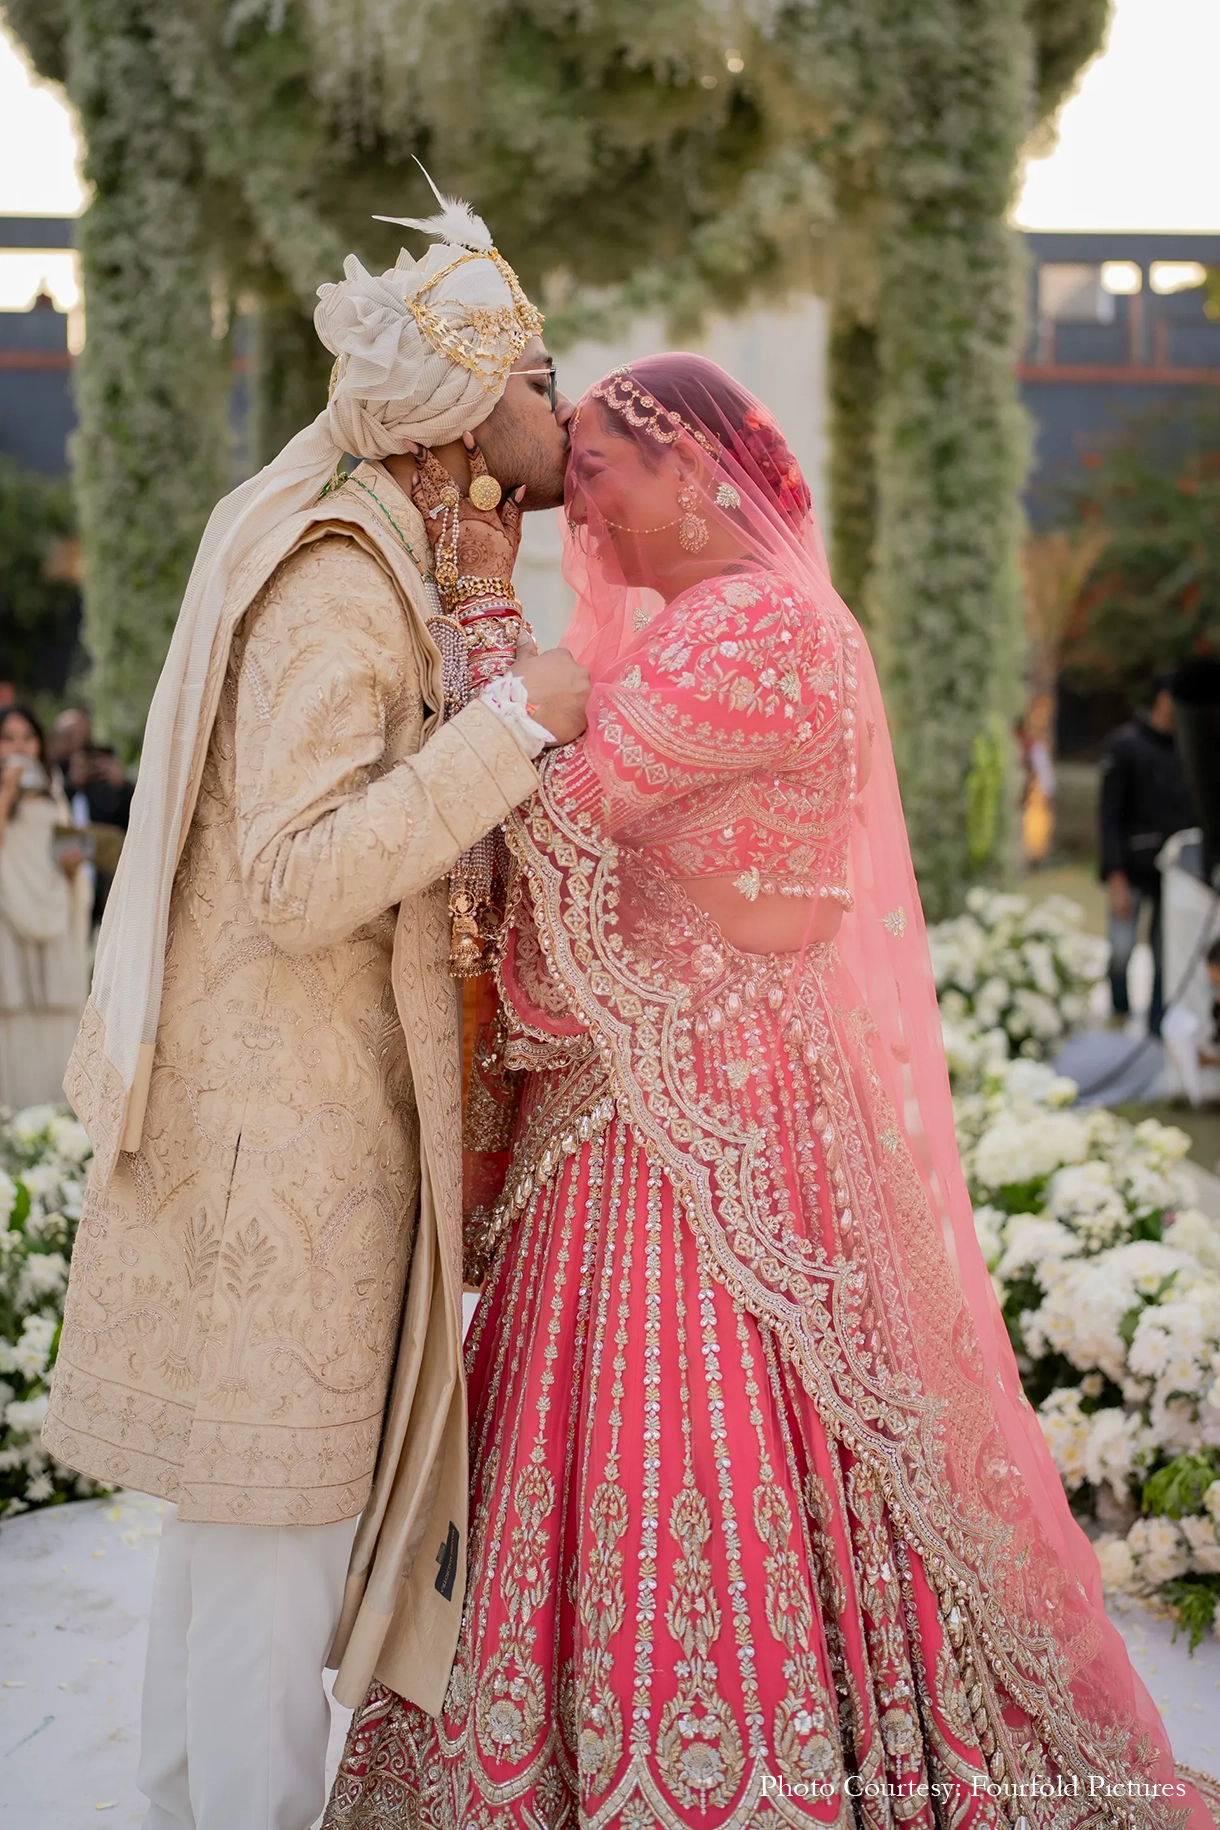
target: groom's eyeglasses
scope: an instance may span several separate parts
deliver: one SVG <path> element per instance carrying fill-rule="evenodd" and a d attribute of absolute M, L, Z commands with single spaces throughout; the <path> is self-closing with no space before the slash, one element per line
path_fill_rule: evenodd
<path fill-rule="evenodd" d="M 524 377 L 547 376 L 549 407 L 553 414 L 556 410 L 558 394 L 555 358 L 548 358 L 545 365 L 522 371 L 516 369 L 511 373 Z"/>

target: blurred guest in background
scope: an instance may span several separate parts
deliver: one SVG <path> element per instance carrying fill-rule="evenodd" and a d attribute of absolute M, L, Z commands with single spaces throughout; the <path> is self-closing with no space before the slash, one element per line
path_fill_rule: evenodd
<path fill-rule="evenodd" d="M 1160 1034 L 1164 997 L 1161 919 L 1161 880 L 1155 859 L 1169 836 L 1197 822 L 1174 742 L 1172 689 L 1175 670 L 1166 666 L 1153 677 L 1150 703 L 1111 737 L 1101 763 L 1100 829 L 1102 878 L 1107 887 L 1111 993 L 1114 1013 L 1123 1018 L 1129 1013 L 1127 968 L 1138 937 L 1142 911 L 1147 906 L 1154 975 L 1148 1026 L 1150 1035 Z"/>
<path fill-rule="evenodd" d="M 61 787 L 47 774 L 42 730 L 32 713 L 14 704 L 0 710 L 0 1106 L 19 1107 L 63 1098 L 62 1080 L 87 994 L 87 945 L 92 886 L 91 873 L 84 869 L 88 837 L 72 831 L 70 809 Z"/>
<path fill-rule="evenodd" d="M 95 850 L 94 924 L 100 921 L 129 820 L 134 787 L 112 748 L 94 743 L 88 713 L 74 707 L 61 712 L 53 723 L 46 747 L 52 776 L 57 777 L 71 806 L 73 823 L 92 830 Z"/>
<path fill-rule="evenodd" d="M 1213 940 L 1206 955 L 1205 967 L 1212 996 L 1210 1028 L 1208 1034 L 1208 1041 L 1200 1052 L 1200 1061 L 1206 1065 L 1220 1065 L 1220 938 Z"/>

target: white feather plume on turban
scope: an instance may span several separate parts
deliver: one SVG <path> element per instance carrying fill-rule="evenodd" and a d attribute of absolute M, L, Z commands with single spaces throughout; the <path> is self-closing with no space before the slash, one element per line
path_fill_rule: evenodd
<path fill-rule="evenodd" d="M 481 221 L 465 204 L 439 197 L 440 214 L 424 221 L 393 218 L 441 237 L 420 262 L 404 252 L 395 268 L 377 278 L 349 255 L 343 281 L 322 287 L 315 322 L 320 338 L 337 356 L 329 405 L 262 470 L 218 503 L 203 535 L 150 711 L 127 840 L 101 931 L 84 1047 L 98 1084 L 120 1084 L 127 1095 L 121 1148 L 137 1149 L 160 1009 L 169 906 L 175 870 L 192 813 L 191 797 L 214 716 L 219 643 L 227 649 L 237 622 L 293 537 L 287 523 L 314 504 L 343 452 L 374 460 L 401 451 L 407 441 L 440 446 L 484 421 L 502 394 L 511 365 L 542 322 Z M 121 1139 L 91 1133 L 100 1173 L 105 1179 Z M 95 1062 L 99 1040 L 106 1060 Z"/>
<path fill-rule="evenodd" d="M 529 337 L 541 329 L 541 317 L 526 300 L 514 273 L 496 252 L 485 225 L 463 203 L 442 199 L 441 214 L 426 220 L 394 219 L 442 237 L 418 263 L 404 250 L 394 268 L 377 277 L 367 272 L 354 254 L 345 261 L 343 282 L 321 286 L 314 322 L 322 343 L 338 357 L 330 405 L 331 429 L 343 450 L 374 459 L 401 450 L 406 439 L 432 446 L 450 442 L 485 419 L 504 390 L 508 372 Z"/>

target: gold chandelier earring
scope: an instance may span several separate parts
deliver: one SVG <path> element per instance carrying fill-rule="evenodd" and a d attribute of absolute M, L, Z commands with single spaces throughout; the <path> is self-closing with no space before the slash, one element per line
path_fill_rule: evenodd
<path fill-rule="evenodd" d="M 700 503 L 699 492 L 693 483 L 686 483 L 677 493 L 677 505 L 683 511 L 678 527 L 678 542 L 685 552 L 692 554 L 702 551 L 708 543 L 709 529 L 706 519 L 696 511 Z"/>

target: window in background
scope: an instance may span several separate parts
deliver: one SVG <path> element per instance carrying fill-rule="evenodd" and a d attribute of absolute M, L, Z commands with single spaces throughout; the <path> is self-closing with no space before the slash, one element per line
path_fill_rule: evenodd
<path fill-rule="evenodd" d="M 1137 296 L 1142 291 L 1142 272 L 1138 263 L 1130 260 L 1111 260 L 1101 264 L 1101 284 L 1107 293 L 1117 296 Z"/>
<path fill-rule="evenodd" d="M 1150 285 L 1155 294 L 1167 295 L 1202 287 L 1207 279 L 1207 269 L 1197 261 L 1166 261 L 1153 261 L 1150 270 Z"/>
<path fill-rule="evenodd" d="M 1099 264 L 1048 262 L 1040 266 L 1038 278 L 1039 316 L 1053 323 L 1076 324 L 1112 324 L 1115 317 L 1114 293 L 1103 284 L 1103 267 Z"/>

